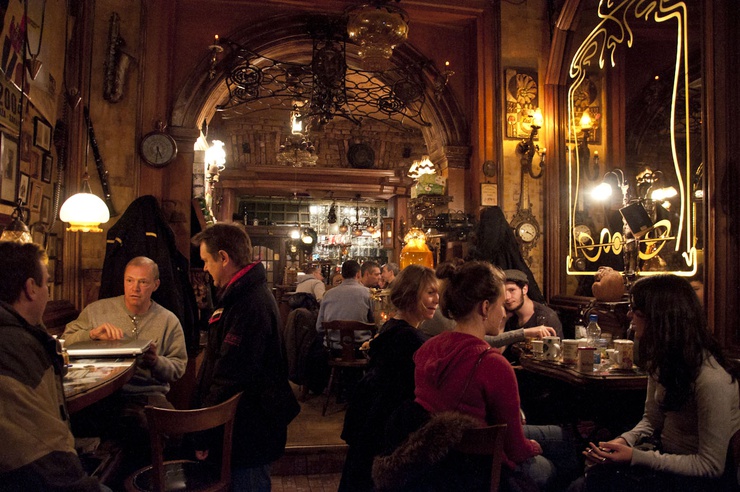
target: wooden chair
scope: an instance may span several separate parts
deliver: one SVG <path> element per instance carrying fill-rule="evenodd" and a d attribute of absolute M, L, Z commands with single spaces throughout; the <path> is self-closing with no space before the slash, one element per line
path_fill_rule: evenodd
<path fill-rule="evenodd" d="M 495 492 L 499 490 L 499 487 L 503 457 L 503 448 L 507 425 L 504 424 L 480 428 L 470 429 L 466 430 L 461 441 L 456 445 L 452 449 L 464 454 L 477 455 L 490 455 L 492 458 L 490 491 Z"/>
<path fill-rule="evenodd" d="M 172 410 L 149 406 L 145 408 L 150 435 L 152 454 L 152 465 L 138 470 L 127 478 L 125 485 L 126 491 L 151 491 L 180 490 L 212 492 L 229 490 L 231 482 L 231 452 L 234 421 L 238 403 L 242 393 L 239 393 L 221 404 L 206 408 L 190 410 Z M 220 472 L 207 462 L 184 460 L 164 461 L 163 454 L 164 450 L 163 437 L 167 435 L 178 435 L 211 429 L 223 426 L 222 456 Z"/>
<path fill-rule="evenodd" d="M 363 370 L 368 366 L 368 359 L 355 357 L 355 351 L 359 348 L 359 344 L 355 342 L 355 332 L 360 331 L 370 331 L 374 333 L 376 328 L 374 324 L 350 320 L 337 320 L 322 323 L 327 341 L 329 338 L 329 334 L 331 330 L 339 331 L 340 335 L 340 343 L 342 352 L 341 357 L 330 357 L 328 363 L 331 368 L 330 376 L 326 391 L 326 399 L 322 411 L 322 416 L 325 416 L 329 403 L 332 391 L 338 378 L 341 377 L 341 373 L 344 369 Z"/>

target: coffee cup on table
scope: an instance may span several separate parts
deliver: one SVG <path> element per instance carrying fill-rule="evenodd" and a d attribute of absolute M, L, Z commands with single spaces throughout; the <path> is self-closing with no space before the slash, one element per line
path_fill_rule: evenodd
<path fill-rule="evenodd" d="M 620 340 L 614 340 L 614 346 L 617 353 L 617 365 L 619 369 L 626 370 L 631 370 L 633 365 L 633 358 L 634 342 L 630 340 Z"/>
<path fill-rule="evenodd" d="M 579 341 L 572 339 L 564 339 L 561 344 L 562 354 L 562 360 L 563 364 L 573 365 L 577 363 L 578 355 Z"/>
<path fill-rule="evenodd" d="M 531 341 L 533 355 L 536 360 L 540 360 L 544 359 L 544 344 L 543 340 L 536 339 Z"/>
<path fill-rule="evenodd" d="M 592 372 L 594 368 L 594 360 L 596 349 L 595 347 L 579 347 L 578 350 L 577 370 L 581 372 Z"/>
<path fill-rule="evenodd" d="M 559 359 L 561 354 L 560 338 L 556 336 L 547 336 L 543 338 L 543 350 L 545 359 L 549 361 L 555 361 Z"/>

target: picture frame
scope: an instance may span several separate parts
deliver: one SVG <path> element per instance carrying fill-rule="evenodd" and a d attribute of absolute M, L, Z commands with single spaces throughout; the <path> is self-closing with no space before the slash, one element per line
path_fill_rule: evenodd
<path fill-rule="evenodd" d="M 51 206 L 51 198 L 45 195 L 41 197 L 40 217 L 40 221 L 45 224 L 50 224 Z"/>
<path fill-rule="evenodd" d="M 20 176 L 18 190 L 18 199 L 21 199 L 21 204 L 25 206 L 28 204 L 28 200 L 30 183 L 30 178 L 28 174 L 20 172 Z"/>
<path fill-rule="evenodd" d="M 55 279 L 57 259 L 55 258 L 50 258 L 48 259 L 47 268 L 49 276 L 48 283 L 51 284 L 56 283 Z"/>
<path fill-rule="evenodd" d="M 17 183 L 19 171 L 18 168 L 18 144 L 17 140 L 4 133 L 0 133 L 0 201 L 11 204 L 15 204 L 17 197 Z"/>
<path fill-rule="evenodd" d="M 58 239 L 57 234 L 53 233 L 49 233 L 47 241 L 47 256 L 50 258 L 56 258 L 58 249 L 58 243 L 57 245 Z"/>
<path fill-rule="evenodd" d="M 52 126 L 40 117 L 34 117 L 34 146 L 35 146 L 47 152 L 51 150 Z"/>
<path fill-rule="evenodd" d="M 41 207 L 42 195 L 42 185 L 38 182 L 34 180 L 31 184 L 30 194 L 29 205 L 30 210 L 34 212 L 39 212 Z"/>
<path fill-rule="evenodd" d="M 528 138 L 531 132 L 532 115 L 539 105 L 539 86 L 538 73 L 536 69 L 528 68 L 510 67 L 505 69 L 504 76 L 505 99 L 504 104 L 504 126 L 506 130 L 505 137 L 509 139 L 517 139 Z"/>
<path fill-rule="evenodd" d="M 41 171 L 41 155 L 37 152 L 31 150 L 29 157 L 29 167 L 28 171 L 30 176 L 37 179 L 40 177 Z"/>
<path fill-rule="evenodd" d="M 27 132 L 21 134 L 20 156 L 22 161 L 28 162 L 30 158 L 31 149 L 32 145 L 32 135 Z"/>
<path fill-rule="evenodd" d="M 53 158 L 51 154 L 44 154 L 42 162 L 42 167 L 41 178 L 43 182 L 47 183 L 51 183 L 53 171 Z"/>
<path fill-rule="evenodd" d="M 394 226 L 394 217 L 382 218 L 381 239 L 383 249 L 394 249 L 394 239 L 395 235 Z"/>
<path fill-rule="evenodd" d="M 481 183 L 481 206 L 495 206 L 498 204 L 497 197 L 498 190 L 497 188 L 497 184 L 493 183 Z"/>

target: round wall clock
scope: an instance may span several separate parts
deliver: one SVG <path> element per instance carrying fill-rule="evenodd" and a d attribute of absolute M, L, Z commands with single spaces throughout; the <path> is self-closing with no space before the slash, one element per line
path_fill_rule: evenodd
<path fill-rule="evenodd" d="M 169 135 L 161 131 L 154 131 L 145 135 L 140 142 L 140 154 L 145 163 L 153 167 L 158 168 L 164 167 L 172 161 L 177 156 L 177 146 L 175 140 Z"/>
<path fill-rule="evenodd" d="M 362 143 L 357 143 L 350 145 L 347 155 L 350 165 L 354 168 L 366 169 L 374 167 L 374 151 L 369 145 Z"/>

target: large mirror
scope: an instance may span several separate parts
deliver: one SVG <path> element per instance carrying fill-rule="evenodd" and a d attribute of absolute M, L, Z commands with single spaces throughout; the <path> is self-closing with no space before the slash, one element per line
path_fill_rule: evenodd
<path fill-rule="evenodd" d="M 696 275 L 702 260 L 703 222 L 702 95 L 699 4 L 694 1 L 657 0 L 649 2 L 634 0 L 619 2 L 589 0 L 581 2 L 580 20 L 569 69 L 568 110 L 568 211 L 570 236 L 568 241 L 567 274 L 579 276 L 579 287 L 602 266 L 609 266 L 629 276 L 669 272 L 688 277 Z"/>

